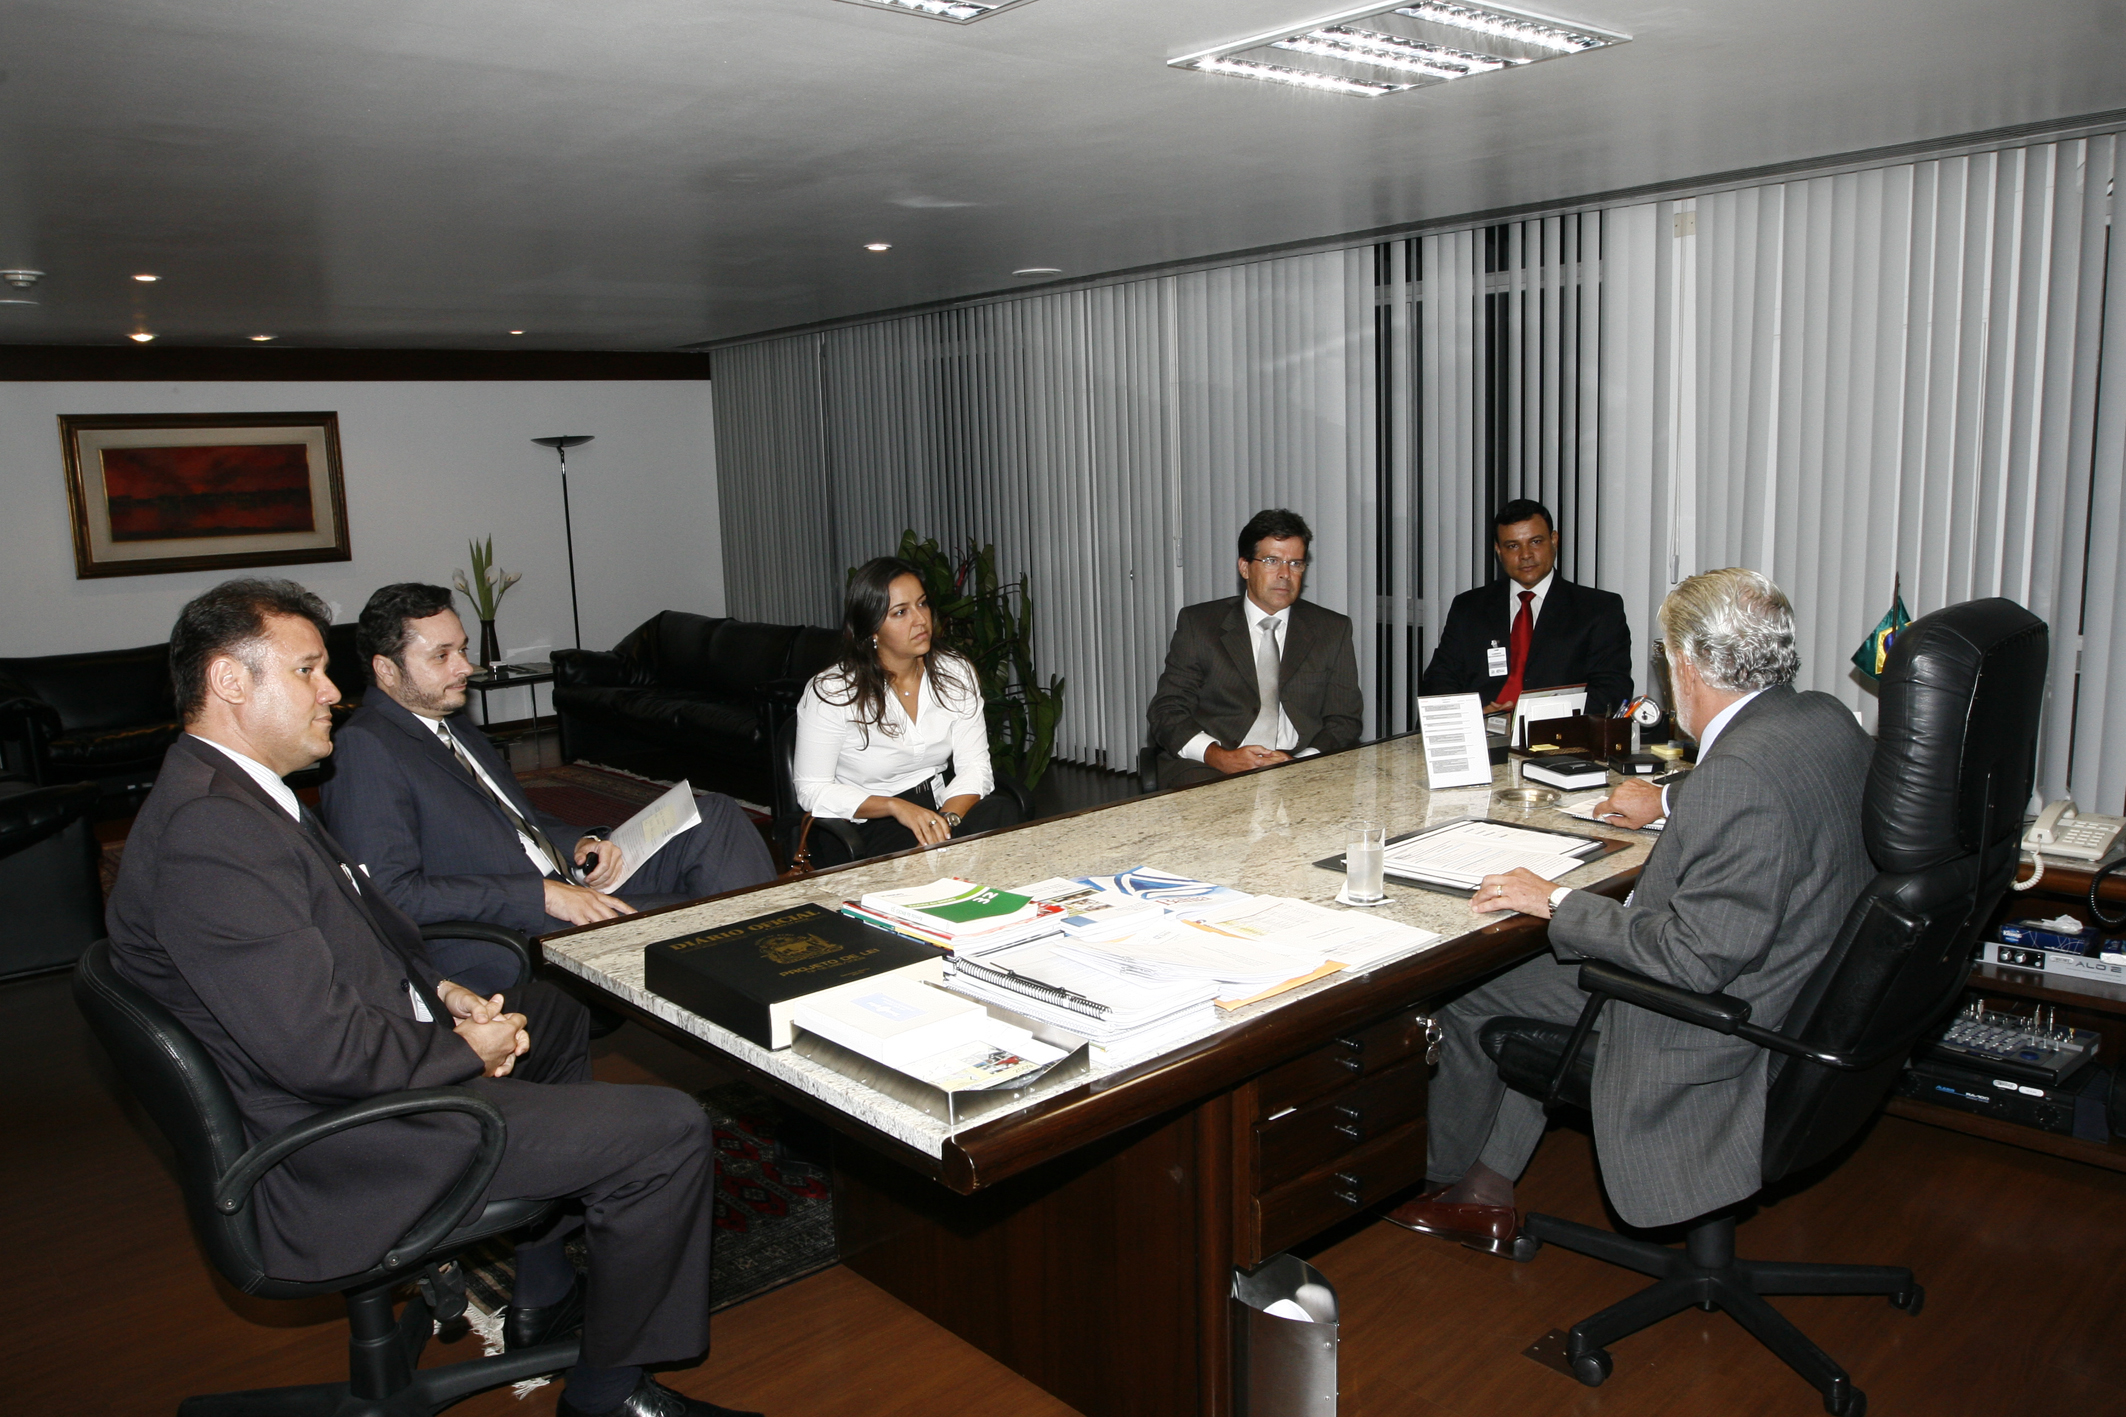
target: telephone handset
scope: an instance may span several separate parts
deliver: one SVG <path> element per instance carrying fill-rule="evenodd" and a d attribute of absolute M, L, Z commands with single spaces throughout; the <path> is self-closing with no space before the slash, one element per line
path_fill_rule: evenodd
<path fill-rule="evenodd" d="M 2095 862 L 2109 853 L 2126 826 L 2126 819 L 2078 812 L 2072 799 L 2064 798 L 2048 804 L 2027 830 L 2022 845 L 2024 852 Z"/>

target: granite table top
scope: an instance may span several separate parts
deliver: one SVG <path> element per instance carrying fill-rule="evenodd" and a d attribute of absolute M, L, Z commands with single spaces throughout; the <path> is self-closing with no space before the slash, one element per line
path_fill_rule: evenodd
<path fill-rule="evenodd" d="M 1113 873 L 1146 865 L 1256 893 L 1295 898 L 1333 907 L 1343 876 L 1311 863 L 1343 852 L 1346 824 L 1360 818 L 1387 824 L 1391 837 L 1456 818 L 1473 816 L 1623 841 L 1626 847 L 1563 876 L 1561 884 L 1587 887 L 1643 863 L 1653 836 L 1586 822 L 1548 807 L 1529 810 L 1493 802 L 1493 790 L 1516 785 L 1512 762 L 1495 767 L 1493 787 L 1429 792 L 1420 740 L 1411 735 L 1198 787 L 1134 798 L 1082 813 L 745 891 L 642 917 L 625 917 L 546 938 L 544 956 L 557 966 L 925 1156 L 940 1157 L 953 1136 L 952 1127 L 790 1049 L 767 1050 L 644 989 L 643 946 L 652 942 L 807 903 L 831 908 L 870 891 L 923 884 L 948 875 L 1008 888 L 1052 877 Z M 1506 917 L 1474 915 L 1465 899 L 1388 880 L 1389 902 L 1374 911 L 1445 937 L 1448 949 L 1455 937 Z M 1347 971 L 1221 1016 L 1223 1030 L 1318 992 L 1351 986 L 1364 975 Z M 1029 1108 L 1048 1094 L 1036 1086 L 1018 1104 Z M 1057 1083 L 1057 1093 L 1083 1082 Z"/>

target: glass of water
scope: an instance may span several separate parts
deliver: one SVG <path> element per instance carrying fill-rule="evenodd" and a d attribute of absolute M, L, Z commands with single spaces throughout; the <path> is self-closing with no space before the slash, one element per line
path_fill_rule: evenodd
<path fill-rule="evenodd" d="M 1367 821 L 1353 821 L 1348 827 L 1346 860 L 1347 874 L 1345 894 L 1350 901 L 1369 904 L 1385 899 L 1383 870 L 1386 839 L 1386 826 Z"/>

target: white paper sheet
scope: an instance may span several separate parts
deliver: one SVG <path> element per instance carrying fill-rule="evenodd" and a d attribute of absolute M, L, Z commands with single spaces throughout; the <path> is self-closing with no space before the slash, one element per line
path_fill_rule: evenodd
<path fill-rule="evenodd" d="M 605 890 L 609 894 L 618 891 L 654 853 L 678 835 L 700 823 L 699 812 L 689 782 L 683 779 L 612 832 L 611 841 L 622 852 L 624 871 L 617 881 Z"/>
<path fill-rule="evenodd" d="M 1420 728 L 1427 766 L 1428 786 L 1431 791 L 1490 783 L 1493 779 L 1480 696 L 1472 693 L 1420 697 L 1417 702 Z"/>

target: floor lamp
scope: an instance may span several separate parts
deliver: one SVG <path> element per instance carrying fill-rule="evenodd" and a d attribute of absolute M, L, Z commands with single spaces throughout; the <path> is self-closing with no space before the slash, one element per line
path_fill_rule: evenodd
<path fill-rule="evenodd" d="M 564 509 L 564 523 L 567 546 L 571 598 L 572 620 L 576 648 L 581 649 L 580 614 L 577 603 L 576 575 L 573 556 L 572 524 L 569 505 L 567 471 L 567 450 L 593 441 L 594 435 L 559 435 L 531 439 L 535 444 L 552 448 L 557 452 L 560 462 Z"/>

